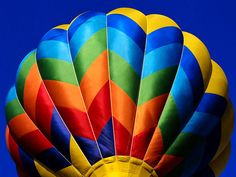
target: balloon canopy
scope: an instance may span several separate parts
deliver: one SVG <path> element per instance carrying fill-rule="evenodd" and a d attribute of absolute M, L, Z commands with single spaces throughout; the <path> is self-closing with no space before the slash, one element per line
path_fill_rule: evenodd
<path fill-rule="evenodd" d="M 228 96 L 228 85 L 226 77 L 220 66 L 213 61 L 205 45 L 196 37 L 190 33 L 181 31 L 180 27 L 171 19 L 165 16 L 156 14 L 146 15 L 134 9 L 126 8 L 118 8 L 107 14 L 96 12 L 86 12 L 78 16 L 69 24 L 61 25 L 52 29 L 43 36 L 37 48 L 29 53 L 22 61 L 17 72 L 16 83 L 10 90 L 6 102 L 5 111 L 7 120 L 6 141 L 20 177 L 52 177 L 56 176 L 65 177 L 189 177 L 215 177 L 219 175 L 226 165 L 230 152 L 230 137 L 233 127 L 233 109 Z"/>

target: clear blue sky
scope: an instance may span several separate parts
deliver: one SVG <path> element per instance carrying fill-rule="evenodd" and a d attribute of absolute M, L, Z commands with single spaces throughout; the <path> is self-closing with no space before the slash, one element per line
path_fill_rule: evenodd
<path fill-rule="evenodd" d="M 183 30 L 191 32 L 200 38 L 207 46 L 211 54 L 212 58 L 216 60 L 224 69 L 229 81 L 229 93 L 234 105 L 236 105 L 236 60 L 235 56 L 236 48 L 236 0 L 37 0 L 39 1 L 31 0 L 7 0 L 1 1 L 0 8 L 0 73 L 1 80 L 0 89 L 0 176 L 8 177 L 12 177 L 16 176 L 15 167 L 7 151 L 5 143 L 5 118 L 3 110 L 6 95 L 8 90 L 15 80 L 15 73 L 20 62 L 27 52 L 36 47 L 43 34 L 53 27 L 60 24 L 68 23 L 76 16 L 84 11 L 91 10 L 106 12 L 118 7 L 132 7 L 140 10 L 147 14 L 152 13 L 158 13 L 166 15 L 172 18 L 180 25 Z M 221 177 L 236 177 L 236 131 L 234 131 L 232 152 L 230 160 L 225 171 Z"/>

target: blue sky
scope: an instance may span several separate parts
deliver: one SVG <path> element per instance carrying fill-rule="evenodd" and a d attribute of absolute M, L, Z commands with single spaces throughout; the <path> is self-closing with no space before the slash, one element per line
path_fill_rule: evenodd
<path fill-rule="evenodd" d="M 15 74 L 18 66 L 23 57 L 32 49 L 36 47 L 43 34 L 53 27 L 60 24 L 68 23 L 76 16 L 84 11 L 93 10 L 107 12 L 118 7 L 132 7 L 138 9 L 147 14 L 154 13 L 158 13 L 166 15 L 172 18 L 180 25 L 183 30 L 191 32 L 200 38 L 207 46 L 213 59 L 217 61 L 223 68 L 229 80 L 229 93 L 234 105 L 236 105 L 236 60 L 234 54 L 236 50 L 236 37 L 235 33 L 236 23 L 236 9 L 235 11 L 236 4 L 235 0 L 40 0 L 36 1 L 28 0 L 21 1 L 17 0 L 10 0 L 8 1 L 1 1 L 0 10 L 0 20 L 1 24 L 0 31 L 0 75 L 1 79 L 0 90 L 0 176 L 8 177 L 12 177 L 16 176 L 15 167 L 7 151 L 5 143 L 5 118 L 3 110 L 6 95 L 8 90 L 15 80 Z M 233 132 L 232 153 L 229 162 L 224 172 L 220 177 L 236 177 L 235 169 L 236 159 L 236 131 Z"/>

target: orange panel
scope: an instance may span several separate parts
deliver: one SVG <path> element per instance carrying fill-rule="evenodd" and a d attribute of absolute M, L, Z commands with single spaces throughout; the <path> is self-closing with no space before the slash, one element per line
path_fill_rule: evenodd
<path fill-rule="evenodd" d="M 146 130 L 151 128 L 157 125 L 159 118 L 160 115 L 164 106 L 166 98 L 167 98 L 168 94 L 164 94 L 162 95 L 152 99 L 145 103 L 139 106 L 138 105 L 135 121 L 135 128 L 133 134 L 133 136 L 135 136 Z"/>
<path fill-rule="evenodd" d="M 80 87 L 83 95 L 84 96 L 84 100 L 88 110 L 93 100 L 97 94 L 104 85 L 108 80 L 108 68 L 107 51 L 104 51 L 91 65 L 86 72 L 82 79 L 80 83 Z"/>
<path fill-rule="evenodd" d="M 113 116 L 128 130 L 130 134 L 132 134 L 134 121 L 136 106 L 132 99 L 119 87 L 112 81 L 111 82 L 111 86 L 112 94 L 111 92 L 112 102 L 112 106 Z"/>
<path fill-rule="evenodd" d="M 24 90 L 24 107 L 30 117 L 34 122 L 35 120 L 35 114 L 36 110 L 35 109 L 36 105 L 36 101 L 39 89 L 42 82 L 42 80 L 38 69 L 37 64 L 34 64 L 31 68 L 27 77 L 25 81 Z"/>
<path fill-rule="evenodd" d="M 163 149 L 163 143 L 160 129 L 158 128 L 157 127 L 153 135 L 152 140 L 149 145 L 148 149 L 145 155 L 144 160 L 146 162 L 153 167 L 155 167 L 161 158 L 163 153 L 162 151 Z"/>
<path fill-rule="evenodd" d="M 21 114 L 15 117 L 11 120 L 10 121 L 8 125 L 10 129 L 16 138 L 20 138 L 26 134 L 35 130 L 37 130 L 37 128 L 34 124 L 30 119 L 27 114 L 23 113 L 24 114 Z"/>
<path fill-rule="evenodd" d="M 67 83 L 53 80 L 44 80 L 44 82 L 50 95 L 54 102 L 56 106 L 71 108 L 74 108 L 79 110 L 83 112 L 86 112 L 85 106 L 82 97 L 81 92 L 79 87 L 72 84 Z"/>

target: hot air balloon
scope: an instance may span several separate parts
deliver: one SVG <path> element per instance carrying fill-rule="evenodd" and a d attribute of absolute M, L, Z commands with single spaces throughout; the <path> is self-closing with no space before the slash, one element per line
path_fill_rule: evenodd
<path fill-rule="evenodd" d="M 233 109 L 228 94 L 228 85 L 226 76 L 218 64 L 212 60 L 206 46 L 195 36 L 187 32 L 183 32 L 173 20 L 165 16 L 156 14 L 146 15 L 134 9 L 126 8 L 118 8 L 107 14 L 98 12 L 87 12 L 78 16 L 69 24 L 61 25 L 52 29 L 43 36 L 37 48 L 29 53 L 22 61 L 17 72 L 15 85 L 11 88 L 7 96 L 5 110 L 7 122 L 6 140 L 9 151 L 16 164 L 19 177 L 51 177 L 55 176 L 66 177 L 156 177 L 217 177 L 225 167 L 230 153 L 230 137 L 233 127 Z"/>

